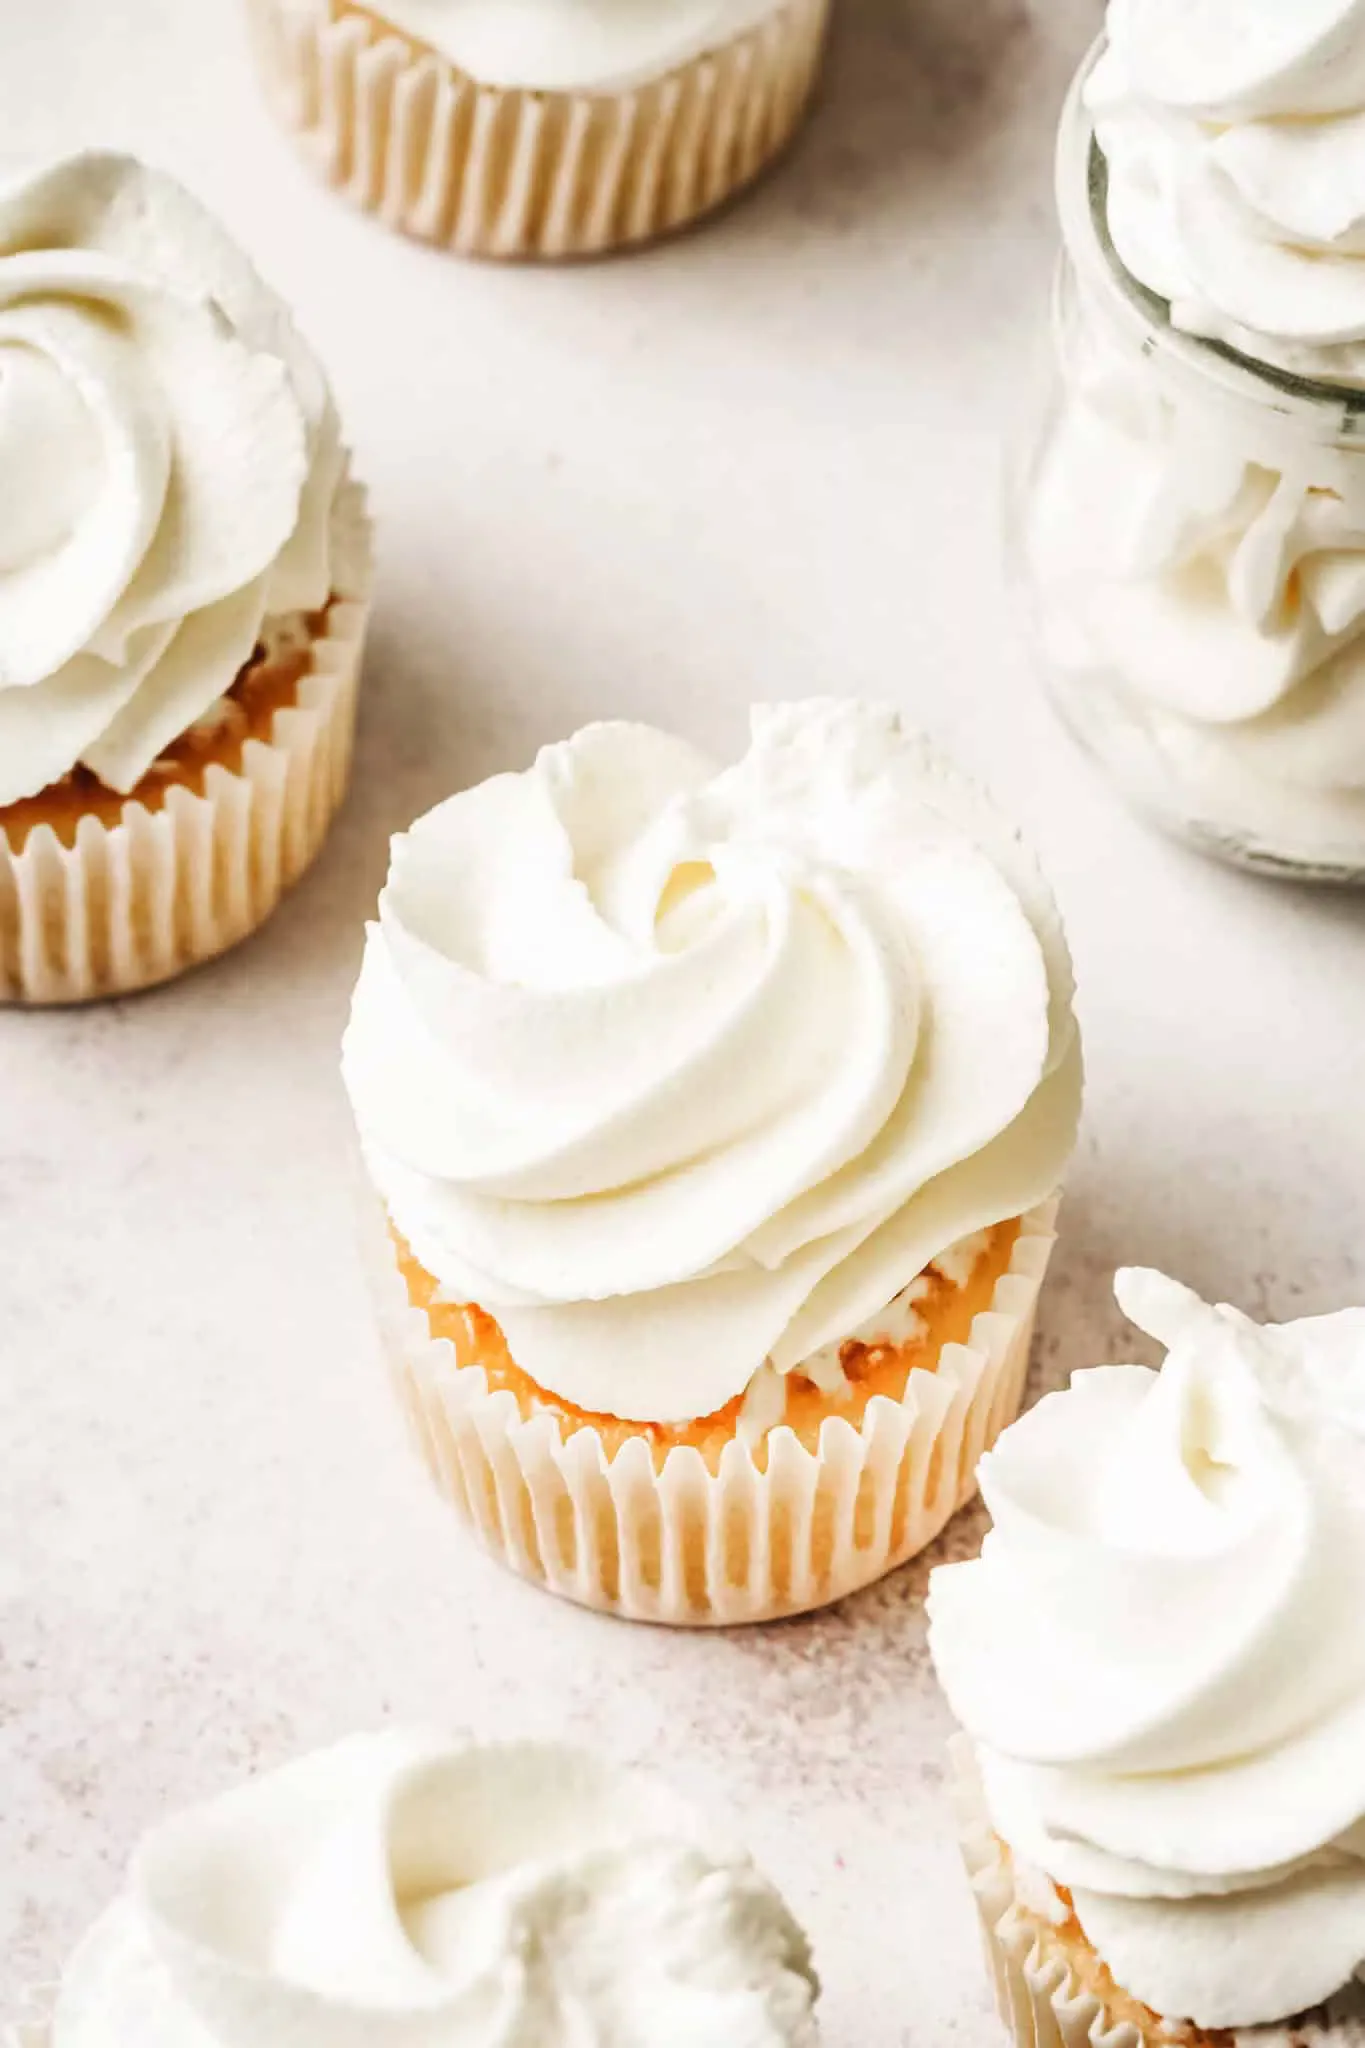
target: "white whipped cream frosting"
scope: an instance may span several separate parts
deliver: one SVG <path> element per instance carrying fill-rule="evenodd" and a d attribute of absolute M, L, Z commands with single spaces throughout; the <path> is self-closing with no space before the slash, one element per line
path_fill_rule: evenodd
<path fill-rule="evenodd" d="M 342 1062 L 369 1169 L 393 1220 L 448 1299 L 476 1303 L 498 1319 L 516 1362 L 540 1385 L 587 1410 L 648 1422 L 700 1418 L 738 1396 L 767 1362 L 781 1374 L 863 1325 L 950 1243 L 1038 1203 L 1056 1188 L 1074 1141 L 1081 1081 L 1068 956 L 1053 902 L 1032 860 L 987 802 L 885 708 L 818 700 L 754 711 L 750 752 L 724 772 L 686 743 L 640 725 L 600 724 L 543 751 L 527 773 L 502 775 L 439 806 L 398 839 L 354 999 Z"/>
<path fill-rule="evenodd" d="M 1365 455 L 1297 437 L 1281 415 L 1235 417 L 1158 377 L 1151 364 L 1112 344 L 1096 322 L 1076 339 L 1066 398 L 1029 498 L 1026 543 L 1047 657 L 1054 673 L 1093 693 L 1117 684 L 1127 717 L 1141 729 L 1191 808 L 1285 850 L 1341 847 L 1349 856 L 1365 848 Z"/>
<path fill-rule="evenodd" d="M 588 2048 L 816 2048 L 816 1985 L 807 1942 L 777 1893 L 742 1853 L 713 1844 L 695 1814 L 657 1784 L 559 1745 L 467 1746 L 419 1730 L 352 1737 L 153 1828 L 138 1847 L 123 1894 L 83 1941 L 63 1976 L 52 2029 L 52 2048 Z"/>
<path fill-rule="evenodd" d="M 1085 738 L 1145 804 L 1261 854 L 1345 869 L 1365 861 L 1365 447 L 1344 429 L 1341 403 L 1284 393 L 1253 366 L 1230 364 L 1195 338 L 1214 331 L 1273 361 L 1279 351 L 1173 299 L 1174 331 L 1138 307 L 1100 236 L 1089 187 L 1091 119 L 1111 158 L 1108 219 L 1124 263 L 1155 290 L 1171 287 L 1123 225 L 1139 201 L 1172 229 L 1184 216 L 1173 177 L 1137 176 L 1133 135 L 1166 134 L 1170 116 L 1134 109 L 1130 76 L 1170 81 L 1169 70 L 1230 34 L 1231 12 L 1220 3 L 1178 18 L 1155 6 L 1115 7 L 1110 41 L 1074 92 L 1061 128 L 1059 198 L 1078 289 L 1061 300 L 1060 344 L 1065 390 L 1028 489 L 1025 541 L 1048 668 Z M 1246 58 L 1292 11 L 1242 8 Z"/>
<path fill-rule="evenodd" d="M 482 83 L 502 87 L 568 91 L 621 90 L 656 78 L 730 41 L 778 11 L 786 0 L 378 0 L 375 12 Z"/>
<path fill-rule="evenodd" d="M 1114 0 L 1109 0 L 1107 48 L 1086 93 L 1109 170 L 1108 220 L 1116 249 L 1129 272 L 1170 303 L 1174 324 L 1304 376 L 1365 381 L 1365 20 L 1365 0 Z"/>
<path fill-rule="evenodd" d="M 992 1824 L 1020 1861 L 1070 1889 L 1081 1925 L 1121 1987 L 1165 2017 L 1211 2028 L 1266 2025 L 1315 2006 L 1349 1983 L 1365 1955 L 1365 1308 L 1264 1328 L 1149 1271 L 1120 1272 L 1115 1288 L 1128 1316 L 1170 1348 L 1160 1374 L 1132 1365 L 1084 1371 L 1006 1432 L 979 1472 L 994 1524 L 978 1561 L 938 1569 L 930 1584 L 931 1649 L 949 1702 L 975 1741 Z"/>
<path fill-rule="evenodd" d="M 114 791 L 130 791 L 160 753 L 230 688 L 271 616 L 319 609 L 330 595 L 330 519 L 345 463 L 337 417 L 322 375 L 283 306 L 212 218 L 174 181 L 124 156 L 91 153 L 66 159 L 0 186 L 0 724 L 0 805 L 37 793 L 83 763 Z"/>
<path fill-rule="evenodd" d="M 1243 727 L 1287 705 L 1299 685 L 1349 650 L 1349 688 L 1334 688 L 1335 675 L 1274 728 L 1274 753 L 1282 774 L 1326 784 L 1348 775 L 1365 782 L 1365 721 L 1358 642 L 1365 627 L 1365 456 L 1322 445 L 1291 446 L 1285 433 L 1230 435 L 1226 415 L 1204 413 L 1093 337 L 1083 361 L 1075 362 L 1072 398 L 1033 504 L 1031 546 L 1052 587 L 1064 589 L 1081 657 L 1112 667 L 1154 704 L 1199 722 L 1226 728 Z M 1253 756 L 1263 729 L 1232 736 Z"/>

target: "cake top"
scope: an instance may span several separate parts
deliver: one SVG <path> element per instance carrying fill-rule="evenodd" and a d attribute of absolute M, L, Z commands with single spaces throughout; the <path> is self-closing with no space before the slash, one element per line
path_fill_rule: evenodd
<path fill-rule="evenodd" d="M 743 1854 L 714 1842 L 695 1813 L 654 1782 L 559 1745 L 469 1746 L 423 1730 L 360 1735 L 266 1775 L 154 1828 L 137 1848 L 123 1895 L 88 1935 L 65 1972 L 52 2025 L 52 2048 L 566 2048 L 597 2041 L 665 2048 L 814 2048 L 816 1983 L 806 1941 L 778 1895 Z"/>
<path fill-rule="evenodd" d="M 476 1303 L 499 1321 L 514 1360 L 539 1385 L 588 1411 L 648 1422 L 702 1418 L 741 1394 L 767 1360 L 780 1374 L 859 1328 L 952 1242 L 1039 1204 L 1055 1190 L 1074 1141 L 1081 1076 L 1068 958 L 1052 899 L 1026 851 L 988 803 L 887 707 L 820 700 L 756 710 L 748 753 L 726 771 L 680 740 L 640 725 L 598 725 L 542 752 L 533 766 L 451 798 L 398 838 L 355 996 L 342 1062 L 370 1170 L 394 1224 L 449 1300 Z"/>
<path fill-rule="evenodd" d="M 930 1583 L 931 1649 L 950 1704 L 975 1741 L 991 1820 L 1017 1857 L 1070 1889 L 1081 1925 L 1124 1989 L 1163 2015 L 1217 2028 L 1272 2022 L 1313 2006 L 1344 1986 L 1365 1959 L 1365 1336 L 1365 1308 L 1264 1328 L 1149 1271 L 1120 1272 L 1116 1292 L 1129 1317 L 1170 1348 L 1160 1374 L 1132 1364 L 1084 1371 L 1003 1434 L 979 1473 L 994 1525 L 976 1562 L 939 1568 Z"/>
<path fill-rule="evenodd" d="M 1365 197 L 1365 3 L 1355 0 L 1109 0 L 1107 50 L 1089 79 L 1086 98 L 1109 169 L 1108 221 L 1115 248 L 1132 276 L 1170 302 L 1175 325 L 1225 342 L 1255 358 L 1309 377 L 1357 382 L 1365 378 Z"/>
<path fill-rule="evenodd" d="M 265 618 L 321 608 L 332 592 L 332 516 L 344 465 L 338 420 L 321 373 L 281 303 L 213 218 L 179 184 L 126 156 L 89 152 L 10 179 L 0 187 L 0 734 L 0 806 L 37 794 L 82 763 L 113 791 L 131 791 L 159 754 L 228 691 L 253 653 Z"/>

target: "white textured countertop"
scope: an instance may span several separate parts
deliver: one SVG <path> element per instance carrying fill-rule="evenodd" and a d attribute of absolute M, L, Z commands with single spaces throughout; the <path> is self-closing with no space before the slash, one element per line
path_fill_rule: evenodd
<path fill-rule="evenodd" d="M 390 1716 L 572 1734 L 664 1768 L 700 1796 L 731 1807 L 815 1935 L 831 2048 L 981 2048 L 995 2039 L 941 1786 L 945 1716 L 926 1665 L 919 1567 L 817 1619 L 747 1634 L 677 1636 L 590 1618 L 500 1574 L 430 1498 L 390 1411 L 352 1252 L 347 1118 L 335 1049 L 389 833 L 439 797 L 603 712 L 642 714 L 731 749 L 750 697 L 828 690 L 895 697 L 989 781 L 1040 844 L 1071 924 L 1089 1049 L 1090 1105 L 1039 1342 L 1047 1375 L 1131 1351 L 1107 1294 L 1115 1262 L 1152 1261 L 1251 1310 L 1285 1315 L 1365 1299 L 1365 931 L 1359 902 L 1282 890 L 1210 868 L 1129 823 L 1052 724 L 1027 675 L 997 562 L 999 437 L 1038 378 L 1036 337 L 1051 259 L 1048 146 L 1066 75 L 1099 18 L 1094 0 L 844 0 L 826 91 L 799 150 L 756 194 L 699 234 L 646 256 L 560 273 L 465 267 L 388 237 L 315 188 L 258 106 L 232 0 L 0 0 L 0 112 L 6 149 L 112 139 L 165 162 L 212 202 L 292 299 L 333 374 L 380 520 L 383 572 L 354 796 L 319 866 L 261 936 L 211 969 L 153 995 L 76 1014 L 0 1014 L 0 2010 L 21 1984 L 52 1973 L 153 1815 L 300 1748 Z"/>

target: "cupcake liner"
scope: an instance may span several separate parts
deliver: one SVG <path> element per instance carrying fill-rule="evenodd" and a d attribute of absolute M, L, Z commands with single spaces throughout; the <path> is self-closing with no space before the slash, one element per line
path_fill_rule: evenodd
<path fill-rule="evenodd" d="M 994 1986 L 998 2011 L 1017 2048 L 1360 2048 L 1365 2041 L 1365 2014 L 1359 1994 L 1349 1991 L 1310 2014 L 1286 2021 L 1221 2032 L 1155 2018 L 1149 2026 L 1119 2015 L 1107 2001 L 1082 1983 L 1065 1954 L 1048 1944 L 1037 1906 L 1025 1905 L 1017 1870 L 990 1826 L 972 1743 L 960 1734 L 950 1744 L 952 1771 L 951 1796 L 963 1856 L 978 1911 L 987 1965 Z"/>
<path fill-rule="evenodd" d="M 974 1492 L 976 1462 L 1021 1406 L 1038 1294 L 1052 1247 L 1057 1203 L 1052 1201 L 1027 1214 L 989 1307 L 973 1320 L 970 1343 L 944 1345 L 936 1372 L 914 1370 L 901 1400 L 873 1397 L 858 1428 L 837 1414 L 823 1421 L 816 1455 L 784 1424 L 769 1431 L 765 1471 L 738 1437 L 726 1445 L 712 1474 L 698 1448 L 675 1445 L 658 1468 L 647 1440 L 632 1437 L 610 1459 L 598 1431 L 586 1424 L 565 1438 L 549 1413 L 524 1418 L 510 1390 L 491 1391 L 474 1351 L 432 1336 L 425 1312 L 410 1302 L 379 1204 L 366 1244 L 384 1345 L 415 1442 L 436 1484 L 492 1555 L 524 1576 L 584 1605 L 628 1618 L 686 1626 L 758 1622 L 823 1606 L 873 1582 L 926 1546 Z"/>
<path fill-rule="evenodd" d="M 953 1769 L 952 1796 L 962 1852 L 979 1915 L 986 1958 L 1001 2018 L 1019 2048 L 1148 2048 L 1142 2031 L 1132 2022 L 1118 2019 L 1097 1996 L 1080 1985 L 1064 1958 L 1046 1951 L 1035 1916 L 1024 1911 L 1018 1892 L 1014 1867 L 991 1830 L 970 1740 L 958 1735 L 950 1746 Z"/>
<path fill-rule="evenodd" d="M 769 17 L 722 45 L 643 85 L 606 93 L 487 87 L 345 0 L 250 0 L 260 66 L 276 109 L 326 179 L 354 203 L 410 235 L 470 255 L 516 258 L 578 258 L 659 237 L 713 209 L 755 177 L 789 141 L 807 104 L 819 65 L 830 0 L 780 0 Z"/>
<path fill-rule="evenodd" d="M 346 570 L 291 703 L 275 712 L 269 741 L 247 737 L 236 769 L 212 762 L 202 771 L 202 793 L 172 780 L 158 810 L 129 799 L 113 826 L 86 814 L 68 847 L 49 823 L 38 824 L 15 849 L 0 824 L 0 1003 L 62 1004 L 127 993 L 161 982 L 228 949 L 259 926 L 316 855 L 348 783 L 358 683 L 372 576 L 368 521 L 360 488 L 348 485 Z"/>

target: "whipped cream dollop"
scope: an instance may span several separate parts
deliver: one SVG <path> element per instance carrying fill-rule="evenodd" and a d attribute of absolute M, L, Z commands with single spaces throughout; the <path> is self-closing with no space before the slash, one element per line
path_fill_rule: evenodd
<path fill-rule="evenodd" d="M 420 1730 L 352 1737 L 155 1827 L 137 1849 L 124 1893 L 87 1936 L 62 1977 L 51 2048 L 587 2048 L 816 2048 L 815 1983 L 807 1941 L 776 1892 L 743 1853 L 711 1842 L 697 1815 L 654 1782 L 558 1745 L 469 1746 Z"/>
<path fill-rule="evenodd" d="M 1058 304 L 1063 393 L 1029 480 L 1023 538 L 1049 676 L 1081 736 L 1146 808 L 1257 856 L 1346 871 L 1365 862 L 1365 448 L 1338 403 L 1281 391 L 1252 364 L 1236 364 L 1151 316 L 1113 264 L 1091 175 L 1091 126 L 1113 152 L 1107 201 L 1114 238 L 1145 283 L 1164 286 L 1123 237 L 1127 121 L 1144 134 L 1149 115 L 1108 111 L 1140 46 L 1155 79 L 1157 44 L 1170 26 L 1176 65 L 1218 39 L 1228 11 L 1219 3 L 1167 21 L 1162 8 L 1115 8 L 1110 42 L 1080 79 L 1063 120 L 1058 162 L 1059 198 L 1073 270 Z M 1300 13 L 1245 8 L 1247 58 L 1270 22 L 1289 32 Z M 1177 298 L 1174 324 L 1211 330 Z"/>
<path fill-rule="evenodd" d="M 382 16 L 417 41 L 435 49 L 482 84 L 545 90 L 617 90 L 643 83 L 722 45 L 779 11 L 787 0 L 383 0 Z M 318 0 L 301 0 L 315 9 Z"/>
<path fill-rule="evenodd" d="M 1029 497 L 1026 546 L 1047 658 L 1055 676 L 1076 678 L 1081 716 L 1099 718 L 1105 686 L 1120 693 L 1114 735 L 1132 726 L 1191 811 L 1281 849 L 1365 851 L 1365 455 L 1295 436 L 1281 415 L 1249 411 L 1239 420 L 1164 380 L 1093 324 L 1075 339 L 1066 398 Z"/>
<path fill-rule="evenodd" d="M 330 596 L 330 519 L 345 465 L 338 420 L 321 373 L 280 302 L 213 219 L 177 183 L 123 155 L 86 153 L 0 186 L 0 722 L 0 805 L 37 793 L 82 763 L 114 791 L 131 791 L 159 754 L 228 690 L 253 652 L 267 617 L 319 609 Z"/>
<path fill-rule="evenodd" d="M 980 1469 L 981 1488 L 995 1522 L 977 1561 L 937 1569 L 930 1584 L 931 1649 L 950 1704 L 975 1741 L 991 1822 L 1021 1864 L 1070 1889 L 1079 1922 L 1120 1986 L 1164 2016 L 1211 2028 L 1265 2025 L 1314 2007 L 1349 1983 L 1365 1957 L 1365 1308 L 1265 1328 L 1148 1270 L 1120 1272 L 1115 1288 L 1128 1316 L 1170 1348 L 1161 1373 L 1126 1365 L 1086 1371 L 1005 1432 Z"/>
<path fill-rule="evenodd" d="M 1033 559 L 1064 604 L 1077 644 L 1071 657 L 1110 665 L 1151 702 L 1194 720 L 1224 727 L 1243 726 L 1283 706 L 1299 685 L 1350 649 L 1350 681 L 1359 681 L 1359 639 L 1365 628 L 1365 455 L 1323 445 L 1290 446 L 1281 431 L 1230 433 L 1226 416 L 1180 399 L 1094 335 L 1073 367 L 1071 398 L 1033 499 L 1030 540 Z M 1365 780 L 1365 712 L 1359 688 L 1335 689 L 1325 674 L 1322 688 L 1275 728 L 1277 760 L 1286 776 L 1331 781 L 1344 774 Z M 1256 734 L 1239 741 L 1254 750 Z"/>
<path fill-rule="evenodd" d="M 1140 0 L 1109 0 L 1106 52 L 1091 77 L 1086 96 L 1108 167 L 1108 221 L 1116 252 L 1132 275 L 1169 302 L 1175 325 L 1304 376 L 1365 382 L 1365 31 L 1365 0 Z"/>
<path fill-rule="evenodd" d="M 354 999 L 342 1063 L 370 1172 L 394 1223 L 448 1299 L 477 1304 L 499 1321 L 514 1360 L 540 1385 L 583 1408 L 638 1421 L 705 1417 L 742 1392 L 767 1361 L 780 1374 L 864 1324 L 950 1243 L 1044 1200 L 1056 1187 L 1073 1144 L 1081 1080 L 1068 957 L 1054 905 L 1034 863 L 992 808 L 889 709 L 819 700 L 754 711 L 749 753 L 723 772 L 688 744 L 641 725 L 599 724 L 544 750 L 527 773 L 502 775 L 439 806 L 398 839 Z"/>

